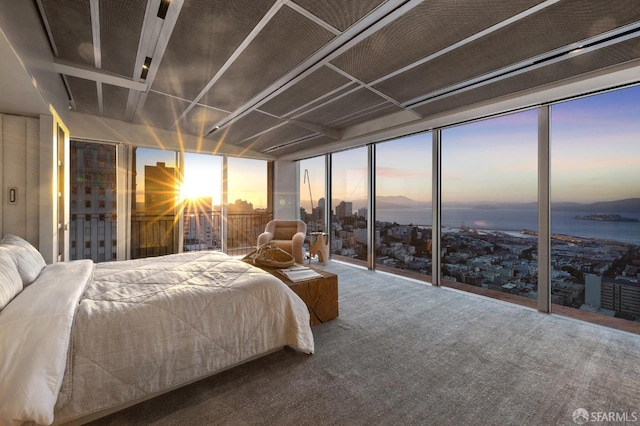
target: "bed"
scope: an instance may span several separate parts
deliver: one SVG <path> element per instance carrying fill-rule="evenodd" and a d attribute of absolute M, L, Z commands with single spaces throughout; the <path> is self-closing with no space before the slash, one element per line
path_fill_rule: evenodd
<path fill-rule="evenodd" d="M 314 346 L 307 307 L 288 287 L 275 277 L 257 268 L 219 252 L 196 252 L 125 261 L 93 264 L 89 259 L 45 265 L 42 256 L 27 242 L 10 234 L 0 242 L 0 414 L 0 424 L 21 424 L 26 421 L 41 424 L 57 424 L 99 417 L 287 346 L 307 354 L 313 353 Z"/>

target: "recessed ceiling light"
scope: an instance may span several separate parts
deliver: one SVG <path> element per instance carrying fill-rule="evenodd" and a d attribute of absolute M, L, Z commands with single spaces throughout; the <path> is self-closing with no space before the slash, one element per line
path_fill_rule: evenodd
<path fill-rule="evenodd" d="M 145 80 L 147 77 L 152 58 L 146 56 L 145 61 L 142 67 L 143 68 L 141 74 L 141 79 Z"/>
<path fill-rule="evenodd" d="M 171 0 L 162 0 L 159 7 L 157 15 L 157 17 L 161 19 L 165 19 Z"/>

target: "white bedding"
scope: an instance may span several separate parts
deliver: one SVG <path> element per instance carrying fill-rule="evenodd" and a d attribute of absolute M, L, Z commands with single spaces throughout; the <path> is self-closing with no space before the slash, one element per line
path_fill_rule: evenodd
<path fill-rule="evenodd" d="M 66 422 L 168 390 L 285 346 L 290 346 L 306 353 L 313 353 L 314 346 L 307 307 L 286 285 L 268 273 L 219 252 L 197 252 L 137 260 L 96 264 L 84 284 L 78 272 L 71 273 L 81 279 L 73 285 L 71 279 L 49 281 L 43 286 L 39 281 L 52 275 L 49 268 L 80 263 L 72 262 L 47 266 L 37 280 L 14 299 L 0 314 L 0 333 L 8 333 L 9 338 L 0 337 L 3 346 L 11 340 L 21 341 L 17 348 L 0 348 L 1 353 L 13 354 L 10 362 L 2 362 L 2 367 L 16 372 L 15 377 L 2 375 L 3 382 L 0 386 L 0 423 L 17 424 L 26 419 L 45 424 Z M 42 318 L 42 305 L 51 300 L 41 287 L 53 289 L 57 294 L 68 288 L 68 296 L 58 296 L 71 306 L 60 310 L 57 298 L 55 305 L 56 323 L 68 324 L 69 313 L 76 310 L 73 328 L 67 326 L 63 335 L 52 337 L 51 321 Z M 13 315 L 21 325 L 25 312 L 33 312 L 33 317 L 22 331 L 14 331 Z M 47 344 L 42 340 L 26 343 L 35 329 L 45 333 Z M 37 381 L 36 389 L 18 393 L 22 381 Z M 70 337 L 72 350 L 64 363 Z M 33 400 L 33 395 L 45 395 L 42 399 Z M 45 355 L 23 357 L 24 353 Z M 8 394 L 10 404 L 3 403 Z M 84 290 L 79 306 L 77 301 Z M 11 308 L 18 301 L 17 308 Z"/>
<path fill-rule="evenodd" d="M 65 368 L 74 313 L 80 298 L 91 279 L 94 264 L 89 260 L 81 260 L 62 264 L 55 264 L 45 268 L 31 285 L 27 287 L 0 312 L 0 425 L 20 424 L 25 421 L 34 421 L 40 424 L 52 424 L 54 407 L 62 381 L 63 373 Z"/>

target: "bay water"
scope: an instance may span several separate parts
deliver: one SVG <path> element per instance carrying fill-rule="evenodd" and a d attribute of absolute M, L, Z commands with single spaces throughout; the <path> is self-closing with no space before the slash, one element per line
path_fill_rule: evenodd
<path fill-rule="evenodd" d="M 463 228 L 509 231 L 519 231 L 524 230 L 537 231 L 537 209 L 514 209 L 501 208 L 491 209 L 464 208 L 442 207 L 442 225 L 446 228 Z M 552 211 L 551 220 L 551 234 L 562 234 L 586 238 L 593 238 L 626 242 L 640 245 L 640 222 L 618 222 L 576 219 L 576 216 L 582 216 L 598 212 L 570 211 Z M 393 208 L 391 209 L 377 209 L 376 214 L 376 220 L 380 221 L 393 222 L 403 225 L 411 224 L 416 225 L 430 226 L 432 214 L 431 209 L 404 208 Z M 634 213 L 616 212 L 623 217 L 640 219 L 640 214 Z"/>

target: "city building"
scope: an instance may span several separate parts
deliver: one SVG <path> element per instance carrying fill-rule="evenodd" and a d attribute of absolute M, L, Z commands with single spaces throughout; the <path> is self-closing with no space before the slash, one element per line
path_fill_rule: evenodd
<path fill-rule="evenodd" d="M 75 171 L 71 177 L 70 214 L 70 256 L 71 260 L 90 258 L 100 261 L 117 260 L 117 214 L 116 167 L 115 148 L 107 146 L 98 146 L 88 143 L 72 141 L 70 145 L 70 155 L 71 169 Z"/>
<path fill-rule="evenodd" d="M 213 206 L 212 197 L 202 197 L 202 198 L 187 200 L 184 209 L 184 251 L 194 251 L 212 249 L 218 248 L 220 243 L 219 239 L 220 225 L 220 215 L 213 212 Z"/>
<path fill-rule="evenodd" d="M 335 211 L 335 215 L 339 218 L 349 218 L 353 216 L 353 203 L 348 201 L 341 201 L 336 207 Z"/>
<path fill-rule="evenodd" d="M 145 165 L 144 170 L 145 175 L 144 180 L 144 211 L 145 215 L 152 215 L 156 216 L 173 215 L 178 198 L 176 170 L 172 167 L 166 167 L 164 162 L 159 162 L 154 166 Z"/>
<path fill-rule="evenodd" d="M 611 315 L 617 315 L 625 318 L 632 319 L 640 318 L 640 281 L 637 279 L 613 279 L 592 274 L 586 274 L 586 281 L 585 292 L 586 292 L 584 309 L 589 310 L 603 311 Z"/>

